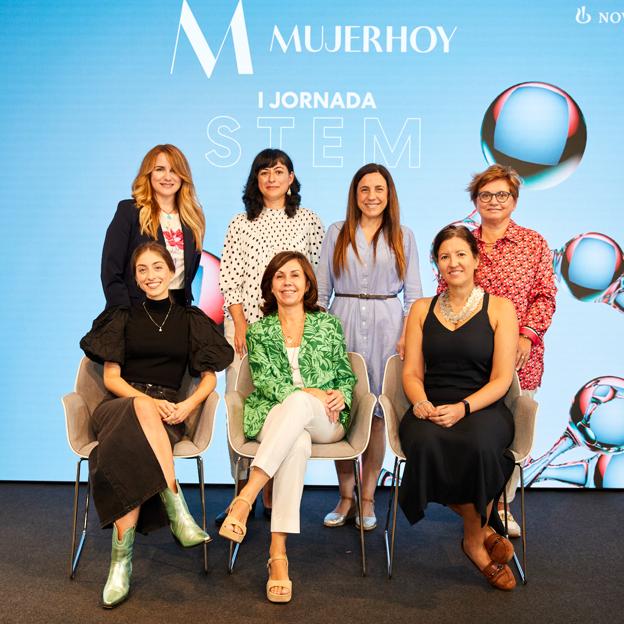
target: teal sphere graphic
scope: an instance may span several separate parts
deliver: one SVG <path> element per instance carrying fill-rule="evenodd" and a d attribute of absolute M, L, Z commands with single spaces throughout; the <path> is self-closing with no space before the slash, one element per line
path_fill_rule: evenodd
<path fill-rule="evenodd" d="M 496 163 L 513 167 L 523 179 L 526 186 L 532 189 L 543 189 L 556 186 L 572 174 L 581 161 L 586 147 L 587 131 L 585 120 L 580 108 L 570 95 L 556 86 L 539 82 L 526 82 L 508 88 L 493 101 L 486 112 L 481 126 L 481 141 L 483 153 L 489 165 Z"/>

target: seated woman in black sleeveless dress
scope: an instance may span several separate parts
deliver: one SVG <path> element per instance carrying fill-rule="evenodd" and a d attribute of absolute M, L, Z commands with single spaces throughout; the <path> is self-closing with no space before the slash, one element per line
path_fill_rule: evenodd
<path fill-rule="evenodd" d="M 93 412 L 90 424 L 99 440 L 89 457 L 90 479 L 94 501 L 103 528 L 113 526 L 111 565 L 102 597 L 102 606 L 112 608 L 127 598 L 129 591 L 135 530 L 144 533 L 169 523 L 174 538 L 184 547 L 196 546 L 210 540 L 209 536 L 197 525 L 188 510 L 174 472 L 173 447 L 185 434 L 185 420 L 214 390 L 216 383 L 215 371 L 224 369 L 233 359 L 233 351 L 211 320 L 198 308 L 184 308 L 170 300 L 168 288 L 176 269 L 169 252 L 158 243 L 150 242 L 138 246 L 132 257 L 131 264 L 138 285 L 146 295 L 146 301 L 132 306 L 107 308 L 94 322 L 92 329 L 81 341 L 80 346 L 89 358 L 104 365 L 104 384 L 111 394 Z M 177 395 L 187 367 L 194 376 L 202 375 L 199 384 L 190 396 L 180 401 Z"/>
<path fill-rule="evenodd" d="M 512 416 L 503 401 L 512 381 L 518 337 L 518 324 L 513 306 L 509 300 L 486 294 L 474 284 L 474 273 L 479 261 L 477 242 L 464 226 L 448 226 L 436 235 L 433 246 L 433 256 L 448 288 L 437 297 L 417 300 L 412 306 L 407 325 L 403 382 L 406 395 L 413 405 L 403 418 L 400 427 L 400 440 L 407 459 L 399 496 L 401 507 L 412 525 L 421 519 L 429 501 L 447 505 L 462 517 L 464 525 L 462 550 L 495 588 L 506 590 L 515 588 L 515 578 L 507 563 L 513 556 L 512 544 L 487 526 L 494 500 L 498 498 L 513 470 L 513 460 L 505 453 L 514 435 Z"/>

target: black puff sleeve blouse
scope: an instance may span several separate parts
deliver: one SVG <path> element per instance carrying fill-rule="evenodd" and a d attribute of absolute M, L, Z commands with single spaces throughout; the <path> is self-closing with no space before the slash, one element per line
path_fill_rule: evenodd
<path fill-rule="evenodd" d="M 116 362 L 121 366 L 121 377 L 128 382 L 149 383 L 176 389 L 180 387 L 187 365 L 191 375 L 197 376 L 202 372 L 224 370 L 233 360 L 233 350 L 222 335 L 215 323 L 197 307 L 184 308 L 165 299 L 160 301 L 147 300 L 144 305 L 134 305 L 130 309 L 123 307 L 113 307 L 104 311 L 94 320 L 92 328 L 80 341 L 80 346 L 88 357 L 97 363 Z"/>

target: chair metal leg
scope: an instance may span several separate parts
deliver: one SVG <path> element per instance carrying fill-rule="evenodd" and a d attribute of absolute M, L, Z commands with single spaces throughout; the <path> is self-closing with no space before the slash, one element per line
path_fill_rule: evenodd
<path fill-rule="evenodd" d="M 522 544 L 522 571 L 519 569 L 523 584 L 527 584 L 527 556 L 526 552 L 527 548 L 526 543 L 526 523 L 525 500 L 525 495 L 524 472 L 523 466 L 519 463 L 521 491 L 521 510 L 522 532 L 521 536 Z"/>
<path fill-rule="evenodd" d="M 234 567 L 238 553 L 240 543 L 236 543 L 230 540 L 229 550 L 228 567 L 228 573 L 231 574 L 233 573 Z M 235 472 L 235 488 L 234 497 L 238 496 L 239 490 L 239 470 L 242 459 L 240 456 L 237 456 Z"/>
<path fill-rule="evenodd" d="M 82 530 L 80 540 L 76 549 L 76 536 L 78 509 L 78 503 L 80 482 L 81 470 L 81 465 L 85 458 L 80 458 L 77 464 L 77 468 L 74 495 L 73 517 L 72 530 L 72 541 L 70 559 L 70 579 L 74 579 L 79 562 L 86 537 L 88 522 L 88 515 L 90 499 L 90 483 L 87 478 L 87 489 L 85 499 L 85 505 Z"/>
<path fill-rule="evenodd" d="M 362 560 L 362 575 L 366 577 L 366 559 L 363 522 L 363 511 L 361 490 L 360 467 L 360 461 L 358 457 L 353 460 L 353 466 L 357 493 L 360 530 L 361 562 Z"/>
<path fill-rule="evenodd" d="M 394 466 L 391 475 L 390 491 L 388 501 L 388 506 L 384 531 L 384 537 L 388 578 L 391 578 L 392 568 L 392 563 L 390 554 L 389 530 L 391 513 L 393 505 L 394 493 L 394 486 L 396 471 L 397 471 L 398 457 L 395 457 Z"/>
<path fill-rule="evenodd" d="M 517 463 L 516 466 L 518 466 L 520 470 L 521 500 L 521 528 L 522 554 L 522 565 L 514 551 L 513 560 L 523 585 L 526 585 L 527 581 L 526 574 L 526 526 L 525 509 L 524 486 L 524 474 L 523 467 Z M 509 539 L 508 530 L 508 525 L 507 514 L 506 512 L 504 526 L 505 537 Z M 504 508 L 507 513 L 508 506 L 506 488 L 503 491 Z"/>
<path fill-rule="evenodd" d="M 204 476 L 203 460 L 201 456 L 197 456 L 196 459 L 200 492 L 200 496 L 202 512 L 202 529 L 206 532 L 206 510 L 205 499 Z M 207 542 L 204 542 L 203 547 L 203 565 L 204 573 L 208 574 L 208 555 Z"/>
<path fill-rule="evenodd" d="M 503 508 L 505 512 L 504 517 L 504 534 L 505 538 L 509 539 L 508 528 L 508 516 L 507 518 L 508 505 L 506 489 L 507 483 L 506 483 L 504 488 L 503 491 L 503 502 L 504 506 Z"/>
<path fill-rule="evenodd" d="M 406 461 L 399 459 L 396 466 L 396 472 L 393 485 L 393 514 L 391 535 L 390 554 L 390 561 L 389 578 L 391 578 L 393 570 L 394 552 L 395 544 L 396 526 L 398 503 L 398 494 L 400 482 L 400 473 L 401 467 Z"/>

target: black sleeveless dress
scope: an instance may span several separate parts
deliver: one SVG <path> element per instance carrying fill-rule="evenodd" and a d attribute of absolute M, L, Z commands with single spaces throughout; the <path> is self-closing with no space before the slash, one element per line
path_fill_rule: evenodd
<path fill-rule="evenodd" d="M 499 497 L 513 470 L 513 460 L 506 450 L 512 442 L 514 431 L 512 414 L 501 400 L 460 420 L 450 428 L 444 428 L 427 420 L 416 418 L 410 408 L 401 422 L 399 433 L 406 460 L 399 496 L 400 505 L 412 525 L 423 518 L 428 501 L 446 505 L 472 503 L 486 524 L 487 503 Z M 453 331 L 443 326 L 433 312 L 437 297 L 433 298 L 423 326 L 423 352 L 426 370 L 424 384 L 428 399 L 435 405 L 457 403 L 489 382 L 494 348 L 494 333 L 487 314 L 489 295 L 485 293 L 481 310 L 466 323 Z"/>

